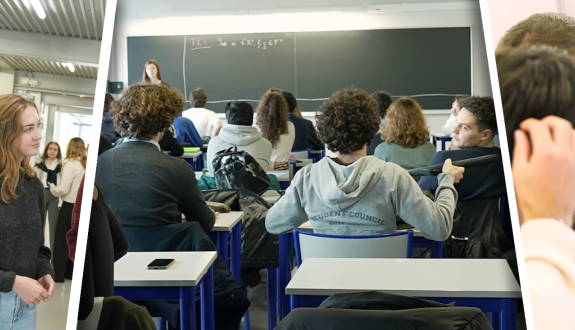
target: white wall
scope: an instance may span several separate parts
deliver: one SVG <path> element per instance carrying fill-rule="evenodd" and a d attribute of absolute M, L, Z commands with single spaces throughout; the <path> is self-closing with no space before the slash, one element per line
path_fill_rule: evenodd
<path fill-rule="evenodd" d="M 489 13 L 494 45 L 495 48 L 501 38 L 509 28 L 520 21 L 527 18 L 533 14 L 537 13 L 552 12 L 561 12 L 560 0 L 532 0 L 528 1 L 522 0 L 488 0 Z M 575 5 L 571 4 L 575 0 L 566 0 L 564 3 L 565 14 L 569 14 L 567 10 L 575 11 Z M 575 15 L 572 11 L 571 15 Z"/>
<path fill-rule="evenodd" d="M 13 92 L 14 78 L 15 72 L 14 70 L 6 69 L 1 69 L 0 72 L 0 95 L 3 94 L 8 94 Z"/>
<path fill-rule="evenodd" d="M 387 14 L 370 15 L 367 11 L 343 12 L 321 12 L 248 15 L 221 15 L 153 18 L 134 18 L 133 12 L 128 14 L 120 1 L 117 8 L 114 38 L 110 63 L 109 80 L 114 81 L 123 81 L 126 86 L 128 81 L 127 52 L 127 36 L 134 36 L 212 34 L 277 32 L 320 31 L 351 30 L 393 28 L 463 27 L 472 26 L 473 92 L 480 95 L 492 95 L 480 12 L 476 10 Z M 436 111 L 428 114 L 428 122 L 432 131 L 439 130 L 448 117 L 448 112 Z M 445 104 L 447 110 L 452 104 Z"/>

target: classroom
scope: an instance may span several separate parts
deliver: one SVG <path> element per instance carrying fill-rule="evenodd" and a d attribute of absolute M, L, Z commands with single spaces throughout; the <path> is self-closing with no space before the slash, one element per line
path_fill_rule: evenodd
<path fill-rule="evenodd" d="M 516 259 L 481 17 L 479 1 L 413 1 L 407 5 L 399 1 L 345 0 L 329 3 L 317 0 L 265 3 L 254 0 L 238 2 L 121 0 L 117 7 L 93 203 L 82 290 L 79 324 L 85 324 L 102 287 L 111 287 L 121 309 L 139 305 L 132 316 L 115 315 L 142 329 L 344 329 L 348 328 L 383 329 L 401 325 L 419 329 L 521 329 L 525 327 Z"/>

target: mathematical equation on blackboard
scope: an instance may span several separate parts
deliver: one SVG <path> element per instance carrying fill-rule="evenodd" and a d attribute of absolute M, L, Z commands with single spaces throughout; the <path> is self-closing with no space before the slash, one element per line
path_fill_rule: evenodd
<path fill-rule="evenodd" d="M 208 49 L 218 47 L 251 47 L 259 49 L 266 50 L 267 48 L 276 47 L 283 44 L 283 39 L 245 39 L 229 41 L 222 38 L 217 38 L 217 42 L 213 43 L 204 39 L 195 37 L 191 37 L 188 41 L 191 46 L 191 50 Z"/>

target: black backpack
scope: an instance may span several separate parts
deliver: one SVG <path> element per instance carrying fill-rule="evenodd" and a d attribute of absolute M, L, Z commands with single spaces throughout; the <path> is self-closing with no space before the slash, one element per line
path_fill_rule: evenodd
<path fill-rule="evenodd" d="M 238 151 L 236 145 L 227 149 L 217 152 L 213 161 L 214 174 L 216 185 L 218 189 L 235 189 L 244 188 L 258 195 L 262 195 L 272 185 L 265 171 L 253 157 L 245 151 Z"/>

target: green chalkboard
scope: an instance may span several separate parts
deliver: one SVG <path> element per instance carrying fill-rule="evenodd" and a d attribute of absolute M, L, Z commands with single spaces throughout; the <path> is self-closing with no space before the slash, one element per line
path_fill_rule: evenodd
<path fill-rule="evenodd" d="M 164 81 L 187 96 L 195 87 L 203 87 L 208 93 L 210 103 L 207 107 L 217 112 L 223 112 L 225 101 L 238 99 L 251 100 L 254 106 L 265 91 L 272 87 L 290 91 L 295 94 L 302 111 L 315 111 L 320 104 L 335 91 L 352 85 L 364 89 L 370 93 L 383 89 L 397 96 L 412 96 L 426 109 L 448 109 L 455 94 L 471 94 L 471 50 L 470 27 L 458 28 L 393 29 L 348 31 L 176 36 L 128 37 L 128 71 L 129 83 L 138 82 L 141 78 L 144 63 L 149 59 L 158 60 Z"/>

